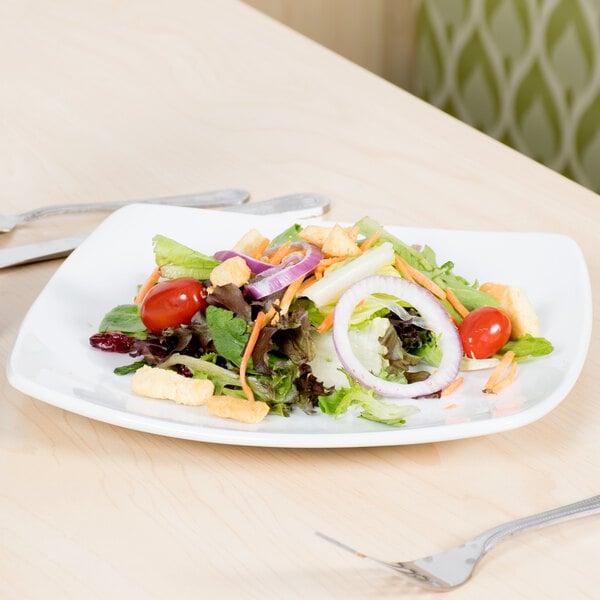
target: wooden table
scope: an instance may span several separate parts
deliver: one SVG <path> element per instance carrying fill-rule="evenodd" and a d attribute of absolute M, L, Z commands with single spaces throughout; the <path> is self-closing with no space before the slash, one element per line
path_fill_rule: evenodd
<path fill-rule="evenodd" d="M 6 2 L 0 6 L 0 183 L 0 211 L 15 212 L 49 204 L 151 197 L 226 187 L 246 187 L 256 199 L 306 189 L 327 194 L 333 202 L 330 218 L 350 220 L 368 213 L 382 222 L 414 226 L 565 233 L 580 243 L 588 262 L 595 299 L 600 297 L 600 258 L 597 243 L 600 203 L 598 196 L 514 152 L 235 1 Z M 568 397 L 550 414 L 529 426 L 492 436 L 426 445 L 356 449 L 277 449 L 215 445 L 172 439 L 118 428 L 59 410 L 15 391 L 0 375 L 0 597 L 5 598 L 389 598 L 427 596 L 408 584 L 315 538 L 314 530 L 324 530 L 381 557 L 412 558 L 449 546 L 497 523 L 597 494 L 600 487 L 600 344 L 594 336 L 581 377 Z M 549 528 L 506 543 L 484 560 L 475 578 L 452 598 L 593 598 L 600 588 L 600 520 L 591 518 Z M 61 261 L 0 271 L 0 354 L 5 364 L 23 315 Z M 0 247 L 89 231 L 105 217 L 96 215 L 47 218 L 0 237 Z"/>

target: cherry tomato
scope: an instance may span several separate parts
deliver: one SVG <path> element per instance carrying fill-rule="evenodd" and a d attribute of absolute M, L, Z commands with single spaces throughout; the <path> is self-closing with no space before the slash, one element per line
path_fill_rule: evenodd
<path fill-rule="evenodd" d="M 142 321 L 147 328 L 154 333 L 159 333 L 168 327 L 173 327 L 183 324 L 189 324 L 194 314 L 199 310 L 206 307 L 204 286 L 194 278 L 179 278 L 158 283 L 148 293 L 142 303 L 140 312 Z"/>
<path fill-rule="evenodd" d="M 494 307 L 481 307 L 471 311 L 459 326 L 459 332 L 466 357 L 480 359 L 488 358 L 501 349 L 508 340 L 511 332 L 511 322 L 507 315 L 499 309 Z"/>

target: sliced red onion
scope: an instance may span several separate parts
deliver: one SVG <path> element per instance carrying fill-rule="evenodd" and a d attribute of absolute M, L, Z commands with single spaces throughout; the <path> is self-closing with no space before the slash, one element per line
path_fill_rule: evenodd
<path fill-rule="evenodd" d="M 284 257 L 279 265 L 271 265 L 271 270 L 274 272 L 289 265 L 298 264 L 305 255 L 303 251 L 296 251 L 298 252 L 293 252 Z M 261 274 L 265 276 L 269 274 L 266 271 Z"/>
<path fill-rule="evenodd" d="M 458 331 L 444 308 L 432 294 L 420 286 L 398 277 L 374 275 L 363 279 L 349 288 L 341 297 L 335 307 L 333 329 L 333 341 L 336 352 L 341 363 L 348 374 L 364 386 L 383 396 L 403 398 L 414 398 L 431 394 L 445 388 L 457 377 L 463 353 Z M 349 340 L 348 331 L 351 316 L 358 302 L 369 295 L 379 293 L 395 296 L 414 307 L 426 322 L 429 329 L 438 336 L 442 355 L 441 363 L 427 380 L 406 384 L 384 380 L 369 372 L 360 362 L 354 354 Z"/>
<path fill-rule="evenodd" d="M 246 284 L 245 291 L 251 296 L 256 299 L 260 299 L 275 293 L 285 288 L 300 277 L 305 275 L 312 271 L 323 257 L 321 251 L 316 247 L 306 242 L 294 242 L 291 247 L 304 250 L 304 255 L 300 252 L 293 252 L 284 259 L 280 265 L 273 266 L 269 269 L 262 272 Z"/>
<path fill-rule="evenodd" d="M 258 260 L 244 254 L 231 250 L 224 250 L 215 253 L 213 256 L 216 260 L 223 261 L 235 257 L 241 257 L 246 262 L 252 273 L 257 274 L 261 273 L 268 269 L 270 269 L 273 265 L 269 263 Z"/>

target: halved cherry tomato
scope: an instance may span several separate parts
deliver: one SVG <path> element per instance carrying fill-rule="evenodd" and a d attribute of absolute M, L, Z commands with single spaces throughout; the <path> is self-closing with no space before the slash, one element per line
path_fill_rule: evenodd
<path fill-rule="evenodd" d="M 197 311 L 206 307 L 205 288 L 198 280 L 191 278 L 179 278 L 158 283 L 148 292 L 141 306 L 140 312 L 142 321 L 147 328 L 154 333 L 160 333 L 166 328 L 190 323 L 192 318 Z"/>
<path fill-rule="evenodd" d="M 511 322 L 507 315 L 499 309 L 494 307 L 481 307 L 471 311 L 459 326 L 459 332 L 466 357 L 480 359 L 489 358 L 504 346 L 510 337 L 511 329 Z"/>

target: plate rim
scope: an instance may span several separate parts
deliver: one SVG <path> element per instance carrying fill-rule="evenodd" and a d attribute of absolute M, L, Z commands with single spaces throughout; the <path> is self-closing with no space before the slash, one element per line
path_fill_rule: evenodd
<path fill-rule="evenodd" d="M 73 256 L 80 252 L 79 248 L 60 265 L 29 308 L 20 326 L 6 365 L 8 382 L 16 389 L 36 399 L 66 411 L 95 420 L 137 431 L 181 439 L 231 445 L 290 448 L 328 448 L 394 446 L 457 440 L 490 435 L 522 427 L 538 420 L 549 413 L 565 399 L 576 384 L 585 364 L 592 333 L 593 311 L 589 271 L 582 249 L 573 238 L 562 233 L 467 230 L 397 226 L 387 224 L 383 226 L 408 231 L 435 231 L 443 234 L 458 235 L 464 232 L 480 234 L 513 235 L 524 239 L 530 235 L 561 238 L 571 245 L 577 255 L 581 278 L 584 285 L 584 315 L 579 315 L 582 322 L 582 331 L 587 333 L 586 340 L 579 344 L 577 356 L 571 360 L 559 384 L 547 397 L 525 410 L 509 415 L 475 421 L 408 428 L 386 428 L 382 426 L 382 431 L 297 433 L 293 432 L 248 431 L 185 423 L 147 415 L 135 414 L 113 407 L 102 405 L 80 398 L 72 397 L 60 390 L 53 390 L 27 378 L 15 365 L 29 321 L 47 291 L 68 268 Z M 139 209 L 148 210 L 146 206 L 133 204 L 113 212 L 85 239 L 80 248 L 84 248 L 94 243 L 96 233 L 110 227 L 113 221 Z M 151 209 L 179 210 L 210 214 L 219 213 L 232 215 L 221 211 L 162 206 Z M 293 220 L 308 224 L 325 224 L 335 222 L 322 219 Z M 274 222 L 280 222 L 286 215 L 275 215 Z"/>

